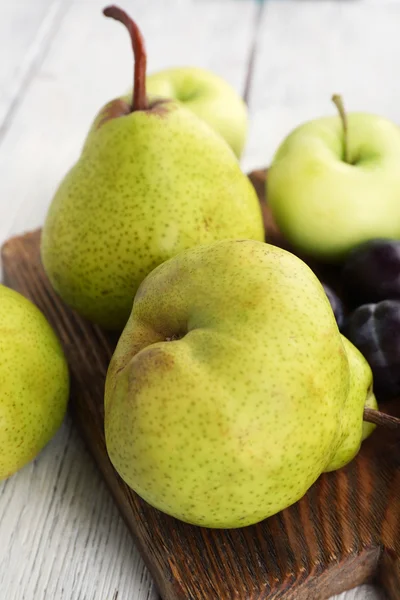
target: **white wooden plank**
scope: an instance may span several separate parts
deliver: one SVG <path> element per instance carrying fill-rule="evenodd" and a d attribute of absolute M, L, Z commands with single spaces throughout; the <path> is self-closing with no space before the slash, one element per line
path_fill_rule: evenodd
<path fill-rule="evenodd" d="M 37 60 L 40 60 L 41 54 L 54 30 L 54 26 L 67 0 L 37 0 L 33 2 L 29 0 L 1 0 L 0 4 L 2 15 L 0 22 L 0 54 L 2 58 L 0 74 L 0 131 L 10 110 L 27 84 L 31 72 Z"/>
<path fill-rule="evenodd" d="M 359 110 L 381 114 L 400 123 L 400 81 L 397 75 L 400 69 L 400 2 L 391 0 L 340 2 L 333 0 L 318 2 L 311 0 L 268 0 L 260 30 L 257 58 L 252 85 L 250 103 L 252 118 L 250 136 L 243 168 L 248 169 L 265 165 L 270 161 L 278 145 L 295 126 L 307 120 L 326 114 L 334 114 L 334 108 L 330 101 L 332 93 L 342 93 L 348 110 Z"/>
<path fill-rule="evenodd" d="M 150 578 L 136 550 L 132 539 L 119 515 L 110 495 L 75 430 L 67 421 L 53 440 L 36 460 L 0 486 L 0 582 L 1 598 L 9 600 L 110 600 L 118 589 L 120 599 L 129 598 L 136 600 L 156 600 L 157 596 Z"/>
<path fill-rule="evenodd" d="M 155 600 L 156 592 L 131 538 L 97 472 L 71 425 L 67 423 L 37 460 L 0 486 L 0 596 L 12 600 L 111 600 L 118 589 L 118 600 Z M 10 235 L 40 225 L 57 183 L 78 155 L 87 130 L 96 111 L 108 99 L 125 91 L 131 81 L 132 63 L 128 38 L 121 26 L 101 16 L 104 0 L 75 1 L 69 6 L 45 59 L 38 67 L 17 108 L 0 145 L 0 242 Z M 214 69 L 241 91 L 244 83 L 247 59 L 256 10 L 256 3 L 231 0 L 212 0 L 201 2 L 178 0 L 131 1 L 129 9 L 142 27 L 147 39 L 150 70 L 181 64 L 192 64 Z"/>
<path fill-rule="evenodd" d="M 331 600 L 387 600 L 387 599 L 383 592 L 374 586 L 370 585 L 363 585 L 355 589 L 333 597 L 332 596 Z"/>

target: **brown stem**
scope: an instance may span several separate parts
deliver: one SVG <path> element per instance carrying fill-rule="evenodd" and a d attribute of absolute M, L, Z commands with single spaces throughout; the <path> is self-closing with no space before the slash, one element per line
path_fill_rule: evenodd
<path fill-rule="evenodd" d="M 103 13 L 106 17 L 110 17 L 122 23 L 128 30 L 131 40 L 135 63 L 134 68 L 134 82 L 132 104 L 132 111 L 145 110 L 148 108 L 146 94 L 146 64 L 147 58 L 144 39 L 138 26 L 129 16 L 126 12 L 117 6 L 113 5 L 104 8 Z"/>
<path fill-rule="evenodd" d="M 363 420 L 370 423 L 392 429 L 400 428 L 400 419 L 382 412 L 369 408 L 364 408 Z"/>
<path fill-rule="evenodd" d="M 344 162 L 349 163 L 348 140 L 348 121 L 346 112 L 344 106 L 343 100 L 341 96 L 335 93 L 332 97 L 332 101 L 338 109 L 339 115 L 342 122 L 344 138 L 343 146 L 344 156 Z"/>

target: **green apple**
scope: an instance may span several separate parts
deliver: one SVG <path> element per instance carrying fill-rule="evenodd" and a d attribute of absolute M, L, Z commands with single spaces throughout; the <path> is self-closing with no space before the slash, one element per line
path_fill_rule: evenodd
<path fill-rule="evenodd" d="M 212 72 L 204 69 L 192 67 L 182 67 L 164 70 L 153 74 L 147 77 L 147 90 L 150 96 L 162 97 L 177 100 L 206 122 L 225 139 L 238 158 L 241 156 L 246 140 L 248 122 L 246 105 L 234 88 L 223 79 Z"/>
<path fill-rule="evenodd" d="M 275 219 L 281 231 L 294 248 L 309 256 L 329 261 L 342 260 L 350 250 L 362 243 L 373 238 L 400 238 L 400 128 L 389 120 L 372 114 L 352 113 L 345 117 L 343 110 L 342 115 L 317 119 L 299 126 L 284 140 L 275 155 L 268 173 L 267 189 L 268 201 Z"/>
<path fill-rule="evenodd" d="M 142 283 L 136 295 L 131 316 L 120 339 L 108 370 L 105 394 L 105 430 L 108 453 L 119 474 L 140 496 L 157 508 L 184 521 L 208 527 L 237 527 L 253 524 L 292 504 L 302 496 L 323 471 L 330 470 L 335 460 L 340 466 L 353 457 L 362 437 L 362 408 L 369 393 L 368 368 L 365 377 L 358 370 L 353 384 L 351 363 L 324 290 L 312 271 L 299 258 L 281 249 L 261 242 L 245 240 L 225 240 L 183 252 L 154 269 Z"/>

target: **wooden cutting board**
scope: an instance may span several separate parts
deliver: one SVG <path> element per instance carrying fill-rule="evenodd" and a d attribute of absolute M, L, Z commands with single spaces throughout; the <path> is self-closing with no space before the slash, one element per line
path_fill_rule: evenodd
<path fill-rule="evenodd" d="M 376 431 L 349 466 L 337 472 L 322 475 L 302 500 L 286 510 L 258 525 L 236 530 L 210 530 L 184 524 L 150 507 L 123 483 L 113 468 L 107 456 L 103 426 L 103 389 L 106 372 L 117 338 L 88 323 L 66 307 L 53 291 L 42 269 L 39 252 L 40 230 L 9 240 L 2 250 L 5 283 L 31 299 L 45 314 L 59 335 L 69 361 L 72 378 L 70 410 L 156 582 L 163 600 L 254 600 L 258 599 L 321 600 L 375 578 L 383 587 L 391 600 L 400 599 L 400 436 L 386 431 Z M 272 240 L 282 242 L 267 210 L 263 196 L 266 172 L 258 171 L 249 176 L 259 195 Z M 400 417 L 400 404 L 393 403 L 382 408 Z"/>

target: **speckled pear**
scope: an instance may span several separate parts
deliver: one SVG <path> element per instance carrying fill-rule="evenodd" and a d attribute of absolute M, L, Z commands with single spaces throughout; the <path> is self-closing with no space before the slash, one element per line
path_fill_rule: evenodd
<path fill-rule="evenodd" d="M 65 415 L 69 389 L 69 380 L 67 364 L 59 341 L 45 318 L 38 308 L 20 294 L 0 284 L 0 379 L 1 383 L 0 406 L 0 480 L 8 478 L 35 457 L 57 431 Z"/>
<path fill-rule="evenodd" d="M 118 7 L 108 7 L 105 14 L 123 22 L 129 29 L 135 54 L 135 80 L 133 100 L 117 99 L 106 105 L 96 118 L 87 138 L 80 158 L 63 180 L 49 209 L 42 236 L 41 255 L 46 272 L 53 286 L 65 302 L 89 319 L 109 329 L 122 329 L 130 314 L 134 295 L 140 283 L 153 268 L 186 248 L 227 238 L 242 237 L 263 240 L 264 234 L 260 207 L 253 187 L 241 171 L 236 157 L 225 141 L 204 122 L 177 102 L 147 99 L 145 90 L 146 58 L 143 39 L 135 23 Z"/>
<path fill-rule="evenodd" d="M 251 240 L 228 240 L 188 250 L 157 267 L 142 283 L 136 295 L 131 316 L 121 336 L 107 374 L 105 397 L 105 428 L 107 449 L 112 462 L 123 479 L 143 498 L 155 507 L 184 521 L 203 526 L 218 528 L 240 527 L 258 522 L 297 501 L 332 462 L 345 438 L 346 410 L 350 410 L 349 393 L 356 395 L 347 349 L 322 286 L 308 266 L 295 256 L 277 247 Z M 358 433 L 361 437 L 362 415 L 357 397 L 356 417 L 359 421 Z M 366 391 L 363 384 L 357 392 L 365 401 Z"/>
<path fill-rule="evenodd" d="M 348 358 L 350 369 L 350 386 L 345 405 L 343 409 L 341 424 L 342 431 L 340 444 L 325 470 L 330 471 L 336 470 L 342 467 L 351 461 L 356 455 L 360 448 L 361 442 L 369 436 L 376 427 L 372 424 L 363 421 L 363 412 L 365 407 L 371 408 L 376 410 L 378 408 L 376 399 L 373 390 L 373 382 L 372 371 L 366 360 L 354 345 L 346 338 L 342 335 L 342 340 Z"/>

